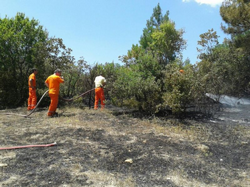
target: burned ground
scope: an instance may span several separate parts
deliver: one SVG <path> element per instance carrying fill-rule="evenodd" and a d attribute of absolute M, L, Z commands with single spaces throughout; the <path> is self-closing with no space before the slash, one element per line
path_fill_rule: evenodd
<path fill-rule="evenodd" d="M 219 187 L 224 186 L 245 187 L 250 186 L 250 144 L 249 139 L 250 126 L 245 124 L 228 124 L 222 121 L 214 122 L 208 119 L 204 120 L 185 118 L 181 119 L 173 118 L 162 118 L 154 117 L 149 119 L 137 117 L 120 109 L 109 108 L 102 111 L 96 111 L 87 109 L 67 108 L 59 109 L 59 118 L 47 118 L 46 111 L 41 109 L 27 118 L 22 117 L 14 114 L 27 113 L 24 108 L 19 108 L 15 110 L 0 110 L 0 147 L 6 147 L 22 145 L 44 144 L 56 142 L 56 146 L 46 147 L 5 150 L 0 150 L 0 186 L 28 186 L 32 187 L 37 186 L 120 186 L 167 186 L 171 187 L 192 186 Z M 14 115 L 4 115 L 12 111 Z"/>

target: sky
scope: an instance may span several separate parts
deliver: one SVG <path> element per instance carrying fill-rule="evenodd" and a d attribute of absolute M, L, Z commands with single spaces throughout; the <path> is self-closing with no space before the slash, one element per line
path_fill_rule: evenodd
<path fill-rule="evenodd" d="M 185 32 L 183 37 L 187 42 L 186 49 L 182 51 L 183 55 L 183 60 L 189 58 L 193 65 L 198 61 L 197 57 L 198 53 L 196 48 L 198 47 L 197 43 L 200 39 L 200 35 L 213 28 L 220 37 L 219 40 L 221 44 L 226 36 L 221 29 L 221 24 L 224 24 L 219 12 L 221 4 L 224 0 L 104 0 L 13 0 L 0 0 L 0 18 L 13 18 L 19 12 L 24 13 L 26 17 L 38 20 L 40 25 L 49 32 L 50 37 L 62 38 L 65 45 L 73 50 L 71 54 L 78 61 L 82 56 L 89 65 L 109 63 L 113 62 L 122 64 L 118 56 L 126 55 L 128 50 L 130 50 L 133 44 L 138 44 L 144 28 L 146 27 L 146 23 L 150 18 L 155 8 L 159 2 L 163 16 L 168 10 L 170 19 L 175 22 L 176 30 L 183 29 Z"/>

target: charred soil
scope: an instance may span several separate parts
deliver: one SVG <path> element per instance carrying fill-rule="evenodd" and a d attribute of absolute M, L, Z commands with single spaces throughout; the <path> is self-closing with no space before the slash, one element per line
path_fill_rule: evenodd
<path fill-rule="evenodd" d="M 47 109 L 40 109 L 27 118 L 22 117 L 15 114 L 28 114 L 25 108 L 0 111 L 0 148 L 23 145 L 46 144 L 56 142 L 56 146 L 46 147 L 39 147 L 5 150 L 0 150 L 0 186 L 10 187 L 17 186 L 57 186 L 64 187 L 91 186 L 95 187 L 104 186 L 130 186 L 149 186 L 186 187 L 190 186 L 219 187 L 229 186 L 233 187 L 245 187 L 250 186 L 250 140 L 250 126 L 238 123 L 230 124 L 223 121 L 198 118 L 194 116 L 180 119 L 168 117 L 158 117 L 144 118 L 119 108 L 109 108 L 102 110 L 96 110 L 65 107 L 58 110 L 59 117 L 47 118 Z M 12 115 L 5 115 L 11 111 Z"/>

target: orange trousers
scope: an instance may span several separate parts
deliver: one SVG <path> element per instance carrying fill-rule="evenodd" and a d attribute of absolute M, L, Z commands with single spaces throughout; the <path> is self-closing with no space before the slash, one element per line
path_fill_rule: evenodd
<path fill-rule="evenodd" d="M 28 108 L 26 109 L 30 110 L 33 110 L 35 107 L 37 103 L 36 89 L 29 88 L 29 93 L 28 104 Z"/>
<path fill-rule="evenodd" d="M 47 116 L 48 115 L 49 116 L 53 116 L 56 111 L 58 103 L 59 97 L 59 95 L 55 94 L 49 94 L 49 96 L 51 100 L 51 102 L 49 108 Z"/>
<path fill-rule="evenodd" d="M 100 99 L 101 101 L 101 108 L 103 109 L 105 106 L 104 100 L 105 100 L 104 92 L 103 88 L 99 87 L 95 89 L 95 98 L 94 109 L 98 109 L 98 103 Z"/>

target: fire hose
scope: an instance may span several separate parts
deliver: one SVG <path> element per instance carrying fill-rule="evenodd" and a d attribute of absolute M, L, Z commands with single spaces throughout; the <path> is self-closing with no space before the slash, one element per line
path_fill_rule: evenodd
<path fill-rule="evenodd" d="M 64 101 L 72 101 L 77 99 L 90 92 L 94 90 L 95 88 L 92 89 L 87 91 L 83 93 L 75 98 L 68 99 L 62 98 Z"/>
<path fill-rule="evenodd" d="M 56 142 L 55 142 L 51 144 L 37 145 L 32 145 L 18 146 L 8 147 L 4 147 L 0 148 L 0 150 L 4 150 L 15 149 L 25 148 L 36 147 L 47 147 L 56 145 Z"/>
<path fill-rule="evenodd" d="M 40 103 L 43 98 L 48 92 L 50 90 L 47 90 L 42 96 L 39 101 L 35 107 L 29 114 L 25 115 L 20 114 L 8 113 L 4 113 L 7 115 L 18 115 L 24 117 L 28 117 L 33 113 Z"/>
<path fill-rule="evenodd" d="M 47 90 L 42 96 L 39 101 L 35 107 L 29 114 L 25 115 L 20 114 L 8 113 L 4 113 L 7 115 L 16 115 L 24 117 L 29 117 L 33 112 L 34 114 L 35 110 L 38 106 L 44 97 L 48 92 L 50 90 Z M 72 101 L 78 99 L 78 98 L 83 96 L 88 93 L 94 90 L 95 88 L 92 89 L 87 91 L 81 94 L 75 98 L 68 99 L 62 98 L 64 101 L 69 101 L 67 102 Z"/>
<path fill-rule="evenodd" d="M 8 147 L 4 147 L 0 148 L 0 150 L 18 149 L 23 148 L 38 147 L 47 147 L 56 145 L 56 142 L 55 142 L 51 144 L 37 145 L 32 145 L 18 146 Z M 35 110 L 40 103 L 43 98 L 48 92 L 50 90 L 47 90 L 42 96 L 41 98 L 35 107 L 28 115 L 24 115 L 18 114 L 20 116 L 27 117 L 31 115 Z M 76 98 L 66 99 L 62 98 L 63 100 L 68 101 L 72 101 L 78 99 L 78 98 L 83 96 L 88 93 L 94 90 L 96 88 L 92 88 L 94 89 L 88 90 L 88 91 L 83 93 L 77 97 Z M 6 115 L 12 115 L 11 113 L 7 113 Z"/>

